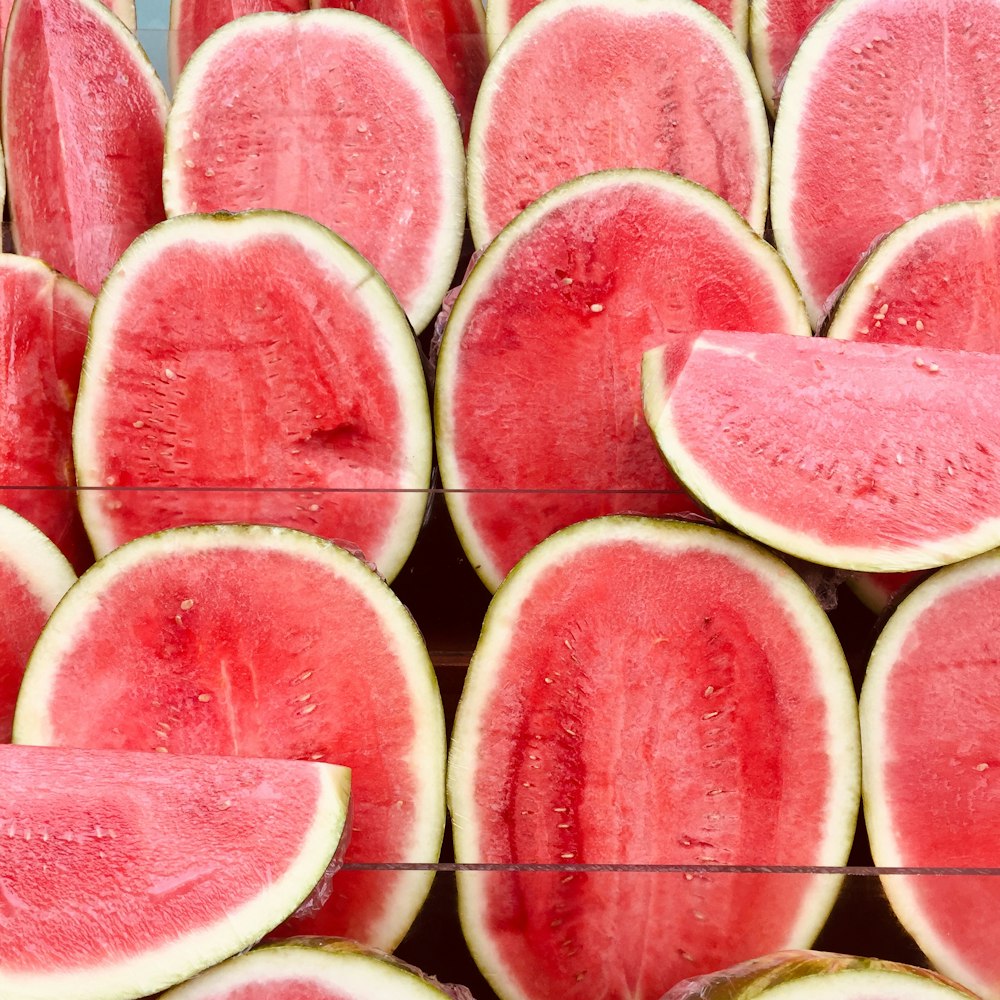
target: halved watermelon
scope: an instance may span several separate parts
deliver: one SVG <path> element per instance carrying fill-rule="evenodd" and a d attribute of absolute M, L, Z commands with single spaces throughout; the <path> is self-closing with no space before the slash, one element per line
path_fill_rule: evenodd
<path fill-rule="evenodd" d="M 994 420 L 1000 356 L 889 344 L 848 344 L 824 339 L 708 332 L 695 339 L 679 336 L 643 357 L 644 412 L 661 451 L 682 483 L 720 517 L 740 530 L 780 550 L 821 565 L 880 572 L 899 572 L 941 566 L 1000 545 L 1000 432 Z"/>
<path fill-rule="evenodd" d="M 0 417 L 0 485 L 5 486 L 0 500 L 30 521 L 57 544 L 79 572 L 94 560 L 77 507 L 71 440 L 73 412 L 94 299 L 87 291 L 36 259 L 0 253 Z"/>
<path fill-rule="evenodd" d="M 1000 195 L 1000 131 L 992 128 L 991 96 L 1000 86 L 1000 66 L 991 54 L 1000 29 L 1000 0 L 844 0 L 829 10 L 806 36 L 787 76 L 774 135 L 771 213 L 776 243 L 802 290 L 814 324 L 818 325 L 829 305 L 829 299 L 874 241 L 923 211 L 944 203 Z"/>
<path fill-rule="evenodd" d="M 391 580 L 405 562 L 422 524 L 431 469 L 431 430 L 426 386 L 417 346 L 402 311 L 370 264 L 332 233 L 310 220 L 285 213 L 256 212 L 238 216 L 188 216 L 167 221 L 135 242 L 109 277 L 95 308 L 73 432 L 78 481 L 90 490 L 80 497 L 83 517 L 96 551 L 102 555 L 125 541 L 167 527 L 206 522 L 283 524 L 354 544 Z"/>
<path fill-rule="evenodd" d="M 992 553 L 936 573 L 902 601 L 882 631 L 869 662 L 861 695 L 865 816 L 874 861 L 878 866 L 925 868 L 996 868 L 1000 814 L 997 702 L 1000 697 L 1000 554 Z M 899 919 L 937 968 L 986 998 L 1000 997 L 1000 956 L 995 946 L 992 921 L 1000 906 L 1000 881 L 987 875 L 882 875 L 882 884 Z"/>
<path fill-rule="evenodd" d="M 18 743 L 337 761 L 353 768 L 353 832 L 348 862 L 436 862 L 444 825 L 444 714 L 426 648 L 411 618 L 387 586 L 357 558 L 321 539 L 283 528 L 203 526 L 163 532 L 118 548 L 85 574 L 57 608 L 32 655 L 18 703 L 14 731 Z M 427 894 L 433 875 L 425 871 L 341 872 L 326 907 L 295 925 L 300 930 L 351 937 L 390 949 L 402 938 Z"/>
<path fill-rule="evenodd" d="M 42 629 L 54 607 L 76 579 L 73 569 L 56 547 L 35 527 L 8 508 L 0 506 L 0 743 L 9 743 L 15 703 L 25 666 Z"/>
<path fill-rule="evenodd" d="M 464 153 L 461 132 L 450 96 L 426 60 L 393 31 L 370 18 L 345 10 L 318 10 L 295 15 L 263 14 L 249 16 L 217 30 L 190 61 L 177 87 L 167 126 L 162 195 L 168 216 L 199 212 L 282 209 L 312 217 L 338 234 L 365 256 L 384 278 L 418 331 L 434 317 L 455 273 L 464 233 Z"/>
<path fill-rule="evenodd" d="M 441 344 L 436 379 L 436 445 L 449 510 L 473 566 L 491 590 L 528 550 L 554 531 L 581 519 L 624 510 L 655 515 L 693 510 L 692 501 L 664 467 L 641 415 L 639 375 L 642 352 L 661 342 L 669 331 L 717 326 L 808 334 L 808 321 L 793 282 L 775 252 L 722 200 L 690 182 L 657 172 L 631 170 L 595 174 L 563 185 L 531 206 L 493 242 L 471 272 L 453 308 Z"/>
<path fill-rule="evenodd" d="M 346 823 L 350 774 L 345 768 L 316 763 L 0 746 L 0 893 L 3 933 L 0 937 L 0 995 L 11 1000 L 123 1000 L 153 994 L 249 946 L 302 902 L 333 860 Z"/>
<path fill-rule="evenodd" d="M 532 10 L 517 24 L 488 67 L 477 104 L 468 148 L 468 195 L 471 232 L 476 246 L 481 249 L 526 206 L 557 185 L 580 175 L 613 168 L 644 167 L 678 174 L 700 183 L 730 202 L 760 233 L 767 213 L 768 131 L 766 113 L 749 61 L 730 31 L 692 0 L 654 0 L 624 5 L 616 0 L 554 0 Z"/>
<path fill-rule="evenodd" d="M 459 872 L 459 911 L 470 950 L 503 1000 L 657 999 L 676 981 L 775 949 L 808 945 L 826 920 L 841 879 L 827 874 L 725 874 L 716 865 L 836 866 L 846 863 L 856 821 L 859 783 L 856 703 L 848 669 L 831 625 L 804 583 L 786 565 L 754 544 L 705 525 L 616 516 L 573 525 L 540 544 L 508 576 L 489 608 L 457 713 L 449 761 L 449 796 L 457 862 L 525 865 L 525 871 Z M 587 865 L 684 865 L 688 871 L 599 871 Z"/>
<path fill-rule="evenodd" d="M 5 153 L 12 234 L 18 253 L 39 257 L 95 293 L 117 259 L 134 238 L 164 217 L 160 188 L 167 97 L 135 35 L 98 0 L 19 0 L 12 10 L 5 47 L 2 95 L 2 145 Z"/>

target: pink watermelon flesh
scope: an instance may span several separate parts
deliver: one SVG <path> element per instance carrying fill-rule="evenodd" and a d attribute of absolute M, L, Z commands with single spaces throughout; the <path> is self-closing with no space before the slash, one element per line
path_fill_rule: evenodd
<path fill-rule="evenodd" d="M 93 0 L 21 0 L 14 9 L 8 32 L 3 77 L 3 138 L 14 241 L 19 253 L 39 257 L 95 293 L 116 260 L 135 237 L 164 218 L 160 187 L 167 98 L 137 41 L 118 20 L 112 18 Z"/>
<path fill-rule="evenodd" d="M 133 0 L 102 0 L 103 4 L 122 19 L 127 25 L 134 28 L 135 24 L 135 9 Z M 0 47 L 6 37 L 6 30 L 14 0 L 0 0 Z"/>
<path fill-rule="evenodd" d="M 77 508 L 71 441 L 73 413 L 93 300 L 83 289 L 56 274 L 39 261 L 0 254 L 0 387 L 4 404 L 0 411 L 0 482 L 4 486 L 22 486 L 26 489 L 2 491 L 0 500 L 27 519 L 55 542 L 79 572 L 94 560 Z"/>
<path fill-rule="evenodd" d="M 225 24 L 245 15 L 269 11 L 285 13 L 295 13 L 310 9 L 309 0 L 171 0 L 169 54 L 171 82 L 175 86 L 179 76 L 191 55 L 212 33 Z"/>
<path fill-rule="evenodd" d="M 755 0 L 751 12 L 753 56 L 763 87 L 767 86 L 769 91 L 765 96 L 769 98 L 772 107 L 777 105 L 786 74 L 805 34 L 817 19 L 831 4 L 834 0 Z"/>
<path fill-rule="evenodd" d="M 442 81 L 453 99 L 466 140 L 480 85 L 488 62 L 483 9 L 480 0 L 329 0 L 322 0 L 313 7 L 347 9 L 372 17 L 398 32 L 425 57 Z"/>
<path fill-rule="evenodd" d="M 857 776 L 853 691 L 830 626 L 799 579 L 761 552 L 715 529 L 629 518 L 577 525 L 547 541 L 517 568 L 494 599 L 466 684 L 450 756 L 451 805 L 455 819 L 457 861 L 532 864 L 796 865 L 843 864 L 854 828 Z M 461 875 L 462 919 L 473 952 L 501 996 L 657 1000 L 673 982 L 779 948 L 807 944 L 824 920 L 836 888 L 824 877 L 757 874 L 533 871 Z M 540 570 L 537 563 L 558 544 L 560 548 Z"/>
<path fill-rule="evenodd" d="M 794 287 L 776 256 L 718 199 L 682 180 L 629 170 L 581 180 L 552 195 L 484 255 L 453 312 L 442 345 L 437 381 L 438 449 L 445 488 L 486 491 L 447 497 L 462 538 L 485 582 L 494 588 L 522 555 L 553 531 L 585 518 L 621 511 L 666 515 L 698 509 L 663 464 L 641 415 L 639 376 L 642 353 L 672 330 L 693 330 L 708 326 L 807 333 L 807 323 Z"/>
<path fill-rule="evenodd" d="M 145 960 L 187 942 L 191 953 L 177 969 L 144 971 L 136 964 L 129 997 L 153 993 L 255 941 L 295 905 L 292 889 L 271 890 L 299 866 L 306 849 L 313 882 L 334 856 L 347 807 L 343 770 L 316 763 L 116 753 L 0 745 L 0 797 L 4 835 L 0 840 L 0 870 L 3 874 L 4 932 L 0 940 L 0 985 L 20 976 L 27 987 L 5 986 L 5 996 L 64 997 L 46 978 L 79 974 L 73 996 L 106 996 L 96 987 L 110 967 Z M 275 907 L 248 920 L 238 911 L 271 893 Z M 311 887 L 300 874 L 300 900 Z"/>
<path fill-rule="evenodd" d="M 927 568 L 966 558 L 1000 543 L 1000 436 L 993 417 L 1000 356 L 887 344 L 844 344 L 831 340 L 709 332 L 696 339 L 675 336 L 661 351 L 646 356 L 643 387 L 647 417 L 664 454 L 680 478 L 703 502 L 735 527 L 789 553 L 823 565 L 888 572 Z"/>
<path fill-rule="evenodd" d="M 1000 5 L 994 0 L 961 0 L 943 5 L 935 0 L 851 0 L 808 35 L 782 92 L 782 115 L 776 123 L 772 180 L 772 215 L 777 246 L 789 264 L 816 322 L 825 313 L 829 298 L 850 273 L 872 242 L 922 212 L 942 203 L 1000 195 L 1000 138 L 990 126 L 990 95 L 1000 87 L 1000 70 L 992 56 L 1000 29 Z"/>
<path fill-rule="evenodd" d="M 353 822 L 346 862 L 436 861 L 443 822 L 439 783 L 444 761 L 439 705 L 429 662 L 415 628 L 386 586 L 345 553 L 325 558 L 327 547 L 313 539 L 295 548 L 294 540 L 267 547 L 269 528 L 187 530 L 141 544 L 148 554 L 121 571 L 96 584 L 98 597 L 79 596 L 61 606 L 52 629 L 70 634 L 67 643 L 40 645 L 28 672 L 36 687 L 21 694 L 15 726 L 16 740 L 64 746 L 321 760 L 352 767 Z M 339 872 L 327 904 L 315 915 L 296 919 L 290 931 L 351 937 L 381 947 L 394 947 L 412 919 L 430 880 L 423 872 Z"/>
<path fill-rule="evenodd" d="M 481 249 L 527 205 L 562 182 L 589 172 L 622 167 L 645 167 L 678 174 L 702 184 L 731 203 L 760 232 L 764 224 L 768 154 L 766 116 L 759 91 L 745 57 L 729 33 L 711 19 L 693 16 L 699 9 L 692 4 L 660 3 L 625 12 L 619 3 L 583 1 L 549 8 L 551 15 L 523 24 L 496 55 L 484 81 L 469 147 L 469 209 L 473 238 Z M 623 51 L 631 54 L 624 72 Z"/>

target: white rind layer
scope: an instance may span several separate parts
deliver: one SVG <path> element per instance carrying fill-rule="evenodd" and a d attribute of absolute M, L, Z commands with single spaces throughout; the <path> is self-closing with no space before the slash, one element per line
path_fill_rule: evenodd
<path fill-rule="evenodd" d="M 456 863 L 484 863 L 498 860 L 479 856 L 479 812 L 486 807 L 475 796 L 475 769 L 484 752 L 479 725 L 500 682 L 500 674 L 523 606 L 530 602 L 534 586 L 549 570 L 584 550 L 617 542 L 636 542 L 667 551 L 699 550 L 722 554 L 767 583 L 777 604 L 781 605 L 814 656 L 813 677 L 829 710 L 826 748 L 831 767 L 833 787 L 824 808 L 825 841 L 817 847 L 815 866 L 844 866 L 853 840 L 860 796 L 860 743 L 855 695 L 845 657 L 831 623 L 799 576 L 780 560 L 753 543 L 716 528 L 692 523 L 617 515 L 580 522 L 550 536 L 521 560 L 499 588 L 487 610 L 480 639 L 472 658 L 455 719 L 448 764 L 448 792 Z M 516 985 L 489 933 L 485 886 L 490 873 L 460 871 L 457 875 L 460 920 L 467 943 L 484 976 L 505 1000 L 535 1000 Z M 790 928 L 785 948 L 808 948 L 821 929 L 839 892 L 842 876 L 817 876 L 813 890 L 805 898 L 795 924 Z"/>
<path fill-rule="evenodd" d="M 9 508 L 0 506 L 0 562 L 11 568 L 46 614 L 50 613 L 77 579 L 76 575 L 71 565 L 55 544 L 35 526 Z"/>
<path fill-rule="evenodd" d="M 761 1000 L 855 1000 L 860 997 L 873 998 L 880 1000 L 968 1000 L 969 994 L 917 970 L 910 973 L 901 968 L 897 970 L 877 969 L 842 969 L 835 972 L 811 975 L 770 986 L 760 995 Z"/>
<path fill-rule="evenodd" d="M 172 529 L 137 539 L 115 550 L 87 571 L 61 602 L 40 637 L 27 666 L 14 718 L 14 743 L 51 746 L 56 738 L 48 709 L 58 678 L 58 667 L 86 627 L 91 608 L 99 604 L 105 591 L 135 568 L 185 553 L 218 550 L 278 551 L 299 558 L 346 582 L 365 598 L 391 636 L 413 708 L 414 748 L 408 764 L 414 784 L 415 819 L 411 841 L 399 858 L 381 859 L 387 862 L 433 863 L 439 859 L 445 824 L 445 778 L 446 737 L 442 704 L 433 667 L 417 625 L 389 587 L 361 561 L 335 544 L 294 529 L 248 525 L 209 525 Z M 401 887 L 388 907 L 382 923 L 372 931 L 370 943 L 391 951 L 407 932 L 429 891 L 435 873 L 414 871 L 399 874 Z"/>
<path fill-rule="evenodd" d="M 774 118 L 776 110 L 774 95 L 776 81 L 772 69 L 772 52 L 768 4 L 771 0 L 754 0 L 750 5 L 748 21 L 748 41 L 751 60 L 768 113 Z"/>

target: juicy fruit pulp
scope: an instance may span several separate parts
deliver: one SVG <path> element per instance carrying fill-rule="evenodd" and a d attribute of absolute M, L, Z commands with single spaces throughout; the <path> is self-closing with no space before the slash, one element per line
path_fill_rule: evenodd
<path fill-rule="evenodd" d="M 336 761 L 353 767 L 353 833 L 346 860 L 356 862 L 432 862 L 438 859 L 444 822 L 444 728 L 441 704 L 427 652 L 412 620 L 386 585 L 358 560 L 338 547 L 302 533 L 267 527 L 219 526 L 181 529 L 142 539 L 116 550 L 90 571 L 60 605 L 33 653 L 18 705 L 14 734 L 19 742 L 184 753 L 207 753 Z M 327 905 L 297 929 L 353 937 L 380 947 L 394 948 L 410 925 L 431 884 L 429 872 L 340 872 Z"/>
<path fill-rule="evenodd" d="M 328 764 L 0 746 L 0 862 L 4 892 L 4 932 L 0 942 L 0 994 L 37 1000 L 121 1000 L 153 994 L 250 945 L 303 901 L 333 859 L 347 818 L 349 771 Z"/>
<path fill-rule="evenodd" d="M 738 875 L 573 870 L 578 864 L 843 865 L 851 842 L 858 805 L 857 712 L 847 666 L 828 621 L 802 582 L 788 568 L 750 543 L 705 526 L 617 517 L 576 524 L 543 542 L 507 577 L 490 606 L 459 705 L 449 762 L 449 788 L 457 862 L 569 865 L 569 871 L 459 872 L 460 912 L 469 947 L 497 992 L 505 998 L 657 998 L 683 975 L 713 969 L 767 950 L 809 943 L 824 921 L 837 890 L 837 877 Z"/>

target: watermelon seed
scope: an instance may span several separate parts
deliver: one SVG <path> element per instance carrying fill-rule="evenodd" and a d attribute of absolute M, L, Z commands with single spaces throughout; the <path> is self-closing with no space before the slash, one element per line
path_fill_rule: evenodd
<path fill-rule="evenodd" d="M 567 807 L 554 807 L 554 811 L 558 813 L 564 813 L 568 811 Z"/>
<path fill-rule="evenodd" d="M 869 327 L 865 326 L 860 328 L 860 333 L 865 334 L 869 333 Z"/>
<path fill-rule="evenodd" d="M 599 313 L 603 312 L 604 306 L 600 304 L 595 303 L 589 307 L 591 312 L 595 313 Z"/>
<path fill-rule="evenodd" d="M 919 331 L 923 331 L 924 325 L 922 321 L 918 319 L 915 324 L 916 329 Z"/>
<path fill-rule="evenodd" d="M 710 685 L 704 689 L 704 697 L 708 697 L 714 694 L 715 690 L 713 686 Z"/>
<path fill-rule="evenodd" d="M 207 168 L 204 173 L 205 178 L 210 178 L 215 176 L 215 171 L 211 168 Z"/>
<path fill-rule="evenodd" d="M 308 679 L 312 676 L 313 671 L 307 670 L 291 681 L 292 684 L 298 684 Z"/>
<path fill-rule="evenodd" d="M 687 881 L 692 881 L 694 877 L 693 875 L 689 873 L 685 873 L 683 878 Z"/>
<path fill-rule="evenodd" d="M 586 971 L 581 971 L 576 974 L 576 981 L 579 982 L 583 980 L 586 977 L 587 973 Z"/>
<path fill-rule="evenodd" d="M 704 922 L 706 918 L 704 914 L 699 911 L 693 911 L 692 915 L 695 920 L 702 922 Z"/>
<path fill-rule="evenodd" d="M 299 715 L 307 715 L 316 710 L 318 706 L 315 704 L 309 704 L 304 707 L 299 713 Z"/>
<path fill-rule="evenodd" d="M 568 829 L 570 828 L 570 824 L 566 823 L 562 823 L 557 825 L 557 829 Z"/>
<path fill-rule="evenodd" d="M 186 599 L 181 602 L 180 607 L 182 611 L 187 611 L 192 609 L 195 603 L 194 599 Z"/>
<path fill-rule="evenodd" d="M 897 452 L 896 459 L 896 463 L 901 466 L 904 464 L 903 454 Z"/>
<path fill-rule="evenodd" d="M 707 713 L 703 714 L 702 719 L 705 721 L 707 721 L 718 716 L 720 713 L 717 711 Z"/>
<path fill-rule="evenodd" d="M 549 677 L 545 677 L 543 681 L 547 684 L 551 684 L 553 683 L 553 679 Z"/>
<path fill-rule="evenodd" d="M 167 748 L 165 746 L 155 747 L 155 751 L 158 752 L 166 753 L 167 752 Z"/>
<path fill-rule="evenodd" d="M 899 317 L 897 321 L 899 325 L 904 326 L 908 325 L 907 324 L 907 319 L 903 317 Z"/>
<path fill-rule="evenodd" d="M 163 371 L 165 376 L 168 380 L 172 380 L 176 378 L 176 374 L 171 368 L 167 368 Z"/>
<path fill-rule="evenodd" d="M 982 772 L 988 769 L 989 765 L 985 762 L 976 765 L 975 770 Z"/>
<path fill-rule="evenodd" d="M 561 859 L 569 860 L 573 859 L 576 855 L 572 852 L 567 852 L 560 855 Z"/>
<path fill-rule="evenodd" d="M 140 420 L 133 421 L 133 427 L 137 429 L 141 429 L 144 425 L 144 421 Z"/>
<path fill-rule="evenodd" d="M 932 373 L 936 373 L 940 371 L 940 367 L 936 364 L 932 363 L 928 365 L 928 370 Z"/>
<path fill-rule="evenodd" d="M 687 961 L 693 963 L 695 958 L 687 952 L 683 950 L 679 950 L 679 954 Z"/>
<path fill-rule="evenodd" d="M 314 503 L 309 506 L 309 511 L 312 512 L 318 512 L 320 508 L 319 505 Z"/>
<path fill-rule="evenodd" d="M 231 806 L 231 800 L 225 799 L 220 802 L 218 807 L 220 811 L 228 810 Z"/>
<path fill-rule="evenodd" d="M 567 884 L 573 880 L 573 875 L 569 875 L 565 876 L 561 881 L 563 884 Z"/>
<path fill-rule="evenodd" d="M 194 168 L 195 164 L 194 160 L 190 159 L 186 159 L 184 162 L 186 167 L 190 169 Z"/>
<path fill-rule="evenodd" d="M 198 701 L 204 703 L 211 701 L 212 696 L 207 693 L 203 693 L 198 696 Z"/>

